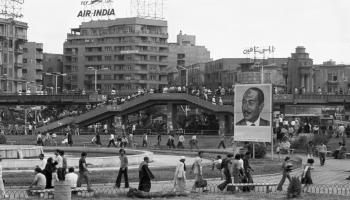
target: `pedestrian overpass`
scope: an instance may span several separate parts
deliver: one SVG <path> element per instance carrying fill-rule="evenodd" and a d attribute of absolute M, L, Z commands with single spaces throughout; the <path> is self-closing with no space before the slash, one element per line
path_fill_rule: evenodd
<path fill-rule="evenodd" d="M 210 102 L 192 95 L 184 93 L 167 93 L 165 94 L 160 93 L 146 94 L 135 98 L 119 105 L 103 105 L 76 117 L 68 117 L 63 119 L 38 128 L 37 131 L 44 132 L 51 131 L 72 124 L 78 125 L 80 127 L 84 127 L 110 118 L 114 116 L 121 116 L 122 120 L 126 116 L 155 105 L 167 105 L 167 125 L 176 128 L 176 124 L 175 122 L 177 114 L 176 106 L 181 105 L 189 105 L 197 107 L 207 111 L 216 115 L 219 122 L 219 126 L 222 131 L 229 132 L 232 130 L 232 125 L 234 109 L 232 105 L 215 105 Z"/>

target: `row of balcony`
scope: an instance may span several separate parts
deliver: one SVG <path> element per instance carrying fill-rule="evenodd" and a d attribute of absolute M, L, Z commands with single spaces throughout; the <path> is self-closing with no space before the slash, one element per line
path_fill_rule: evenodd
<path fill-rule="evenodd" d="M 156 46 L 167 47 L 168 45 L 168 43 L 166 42 L 162 42 L 144 41 L 105 41 L 101 41 L 87 40 L 83 41 L 79 40 L 69 40 L 64 43 L 65 48 L 66 47 L 68 46 L 85 45 L 91 45 L 112 44 L 122 46 L 129 45 L 133 45 L 137 44 L 142 45 Z"/>
<path fill-rule="evenodd" d="M 136 36 L 153 37 L 168 38 L 168 33 L 147 32 L 143 31 L 144 32 L 139 31 L 131 32 L 127 31 L 129 32 L 110 32 L 91 34 L 78 35 L 76 34 L 68 34 L 67 37 L 68 39 L 72 38 L 77 39 L 91 38 L 110 37 L 115 37 L 132 36 Z"/>

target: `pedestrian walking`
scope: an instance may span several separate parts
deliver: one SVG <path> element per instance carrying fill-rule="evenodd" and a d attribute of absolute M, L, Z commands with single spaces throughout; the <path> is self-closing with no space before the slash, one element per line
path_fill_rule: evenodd
<path fill-rule="evenodd" d="M 183 156 L 182 155 L 178 163 L 175 171 L 174 180 L 174 185 L 175 191 L 183 193 L 185 192 L 186 182 L 186 170 L 185 157 Z"/>
<path fill-rule="evenodd" d="M 87 153 L 86 152 L 82 152 L 81 154 L 81 158 L 79 160 L 79 172 L 77 184 L 77 187 L 81 187 L 83 179 L 84 179 L 87 184 L 87 188 L 88 192 L 92 192 L 91 184 L 89 174 L 88 167 L 87 169 L 88 164 L 86 162 Z"/>
<path fill-rule="evenodd" d="M 158 133 L 157 138 L 157 147 L 160 148 L 161 144 L 161 133 Z"/>
<path fill-rule="evenodd" d="M 223 133 L 221 134 L 220 135 L 220 141 L 218 147 L 219 150 L 222 146 L 224 149 L 226 148 L 225 143 L 225 134 Z"/>
<path fill-rule="evenodd" d="M 203 180 L 203 176 L 202 163 L 203 152 L 199 150 L 198 155 L 195 159 L 191 169 L 195 176 L 195 179 L 194 184 L 192 188 L 192 192 L 195 192 L 196 186 L 196 182 L 198 182 L 202 180 Z"/>
<path fill-rule="evenodd" d="M 139 183 L 138 190 L 146 192 L 149 192 L 151 188 L 151 179 L 153 179 L 155 178 L 151 171 L 150 170 L 148 166 L 149 160 L 150 162 L 149 157 L 144 157 L 144 161 L 140 164 L 139 169 Z"/>
<path fill-rule="evenodd" d="M 313 155 L 314 145 L 312 141 L 309 141 L 306 148 L 307 152 L 307 158 L 313 158 Z"/>
<path fill-rule="evenodd" d="M 307 160 L 307 164 L 304 169 L 302 175 L 301 183 L 304 184 L 303 189 L 304 192 L 308 192 L 309 186 L 313 183 L 311 175 L 311 171 L 313 168 L 314 159 L 310 158 Z"/>
<path fill-rule="evenodd" d="M 120 188 L 121 183 L 122 175 L 124 175 L 125 187 L 125 188 L 129 188 L 128 173 L 128 159 L 126 155 L 126 153 L 124 149 L 120 149 L 119 151 L 120 157 L 119 155 L 120 163 L 120 167 L 116 181 L 116 187 L 119 188 Z"/>
<path fill-rule="evenodd" d="M 100 147 L 102 145 L 101 140 L 100 134 L 101 133 L 97 132 L 95 138 L 95 142 L 98 147 Z"/>
<path fill-rule="evenodd" d="M 148 137 L 146 132 L 145 131 L 142 137 L 142 147 L 148 147 Z"/>
<path fill-rule="evenodd" d="M 110 147 L 110 145 L 114 145 L 112 146 L 116 147 L 115 141 L 115 137 L 113 133 L 110 134 L 109 142 L 107 147 Z"/>
<path fill-rule="evenodd" d="M 71 131 L 68 131 L 67 136 L 68 141 L 68 145 L 71 146 L 73 145 L 73 137 Z"/>
<path fill-rule="evenodd" d="M 290 182 L 291 180 L 290 173 L 292 165 L 291 165 L 290 161 L 290 157 L 287 156 L 284 160 L 284 162 L 282 164 L 282 168 L 283 172 L 282 174 L 282 178 L 279 183 L 277 189 L 277 190 L 282 191 L 282 188 L 284 183 L 286 179 L 286 177 L 289 181 Z"/>
<path fill-rule="evenodd" d="M 185 138 L 183 134 L 180 134 L 178 141 L 177 148 L 181 148 L 184 149 L 184 146 Z"/>
<path fill-rule="evenodd" d="M 327 148 L 325 144 L 323 143 L 322 142 L 319 148 L 319 152 L 320 164 L 322 166 L 324 166 L 326 158 L 327 150 Z"/>
<path fill-rule="evenodd" d="M 232 167 L 233 162 L 232 164 L 233 153 L 232 155 L 231 153 L 227 155 L 227 156 L 222 162 L 221 166 L 222 172 L 225 178 L 225 181 L 222 183 L 218 185 L 218 190 L 219 188 L 222 192 L 225 189 L 228 184 L 232 183 L 231 170 L 233 166 Z"/>
<path fill-rule="evenodd" d="M 249 160 L 251 157 L 251 152 L 247 151 L 245 155 L 243 161 L 244 176 L 244 180 L 248 183 L 253 183 L 252 171 L 253 173 L 254 171 L 250 165 Z M 254 187 L 252 186 L 247 186 L 249 187 L 245 187 L 244 186 L 243 191 L 249 191 L 254 189 Z"/>

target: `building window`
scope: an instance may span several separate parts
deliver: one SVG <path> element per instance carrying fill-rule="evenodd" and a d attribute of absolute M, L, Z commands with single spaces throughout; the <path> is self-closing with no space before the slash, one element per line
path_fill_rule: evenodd
<path fill-rule="evenodd" d="M 23 63 L 27 63 L 27 59 L 25 58 L 23 58 Z"/>

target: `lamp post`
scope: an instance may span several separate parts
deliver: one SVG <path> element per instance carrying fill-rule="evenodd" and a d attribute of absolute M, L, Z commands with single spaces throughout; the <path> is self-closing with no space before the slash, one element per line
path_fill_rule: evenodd
<path fill-rule="evenodd" d="M 94 88 L 96 94 L 97 92 L 97 73 L 99 70 L 94 67 L 88 67 L 89 70 L 93 70 L 94 72 Z M 100 69 L 103 70 L 108 70 L 108 68 L 102 68 L 104 69 Z"/>
<path fill-rule="evenodd" d="M 47 75 L 55 76 L 55 92 L 56 96 L 58 92 L 57 90 L 58 86 L 57 85 L 58 80 L 58 76 L 65 76 L 68 74 L 56 72 L 52 72 L 50 73 L 44 73 Z"/>
<path fill-rule="evenodd" d="M 185 86 L 188 87 L 188 69 L 184 67 L 180 66 L 176 66 L 182 69 L 179 71 L 185 70 L 186 74 L 185 81 Z"/>

